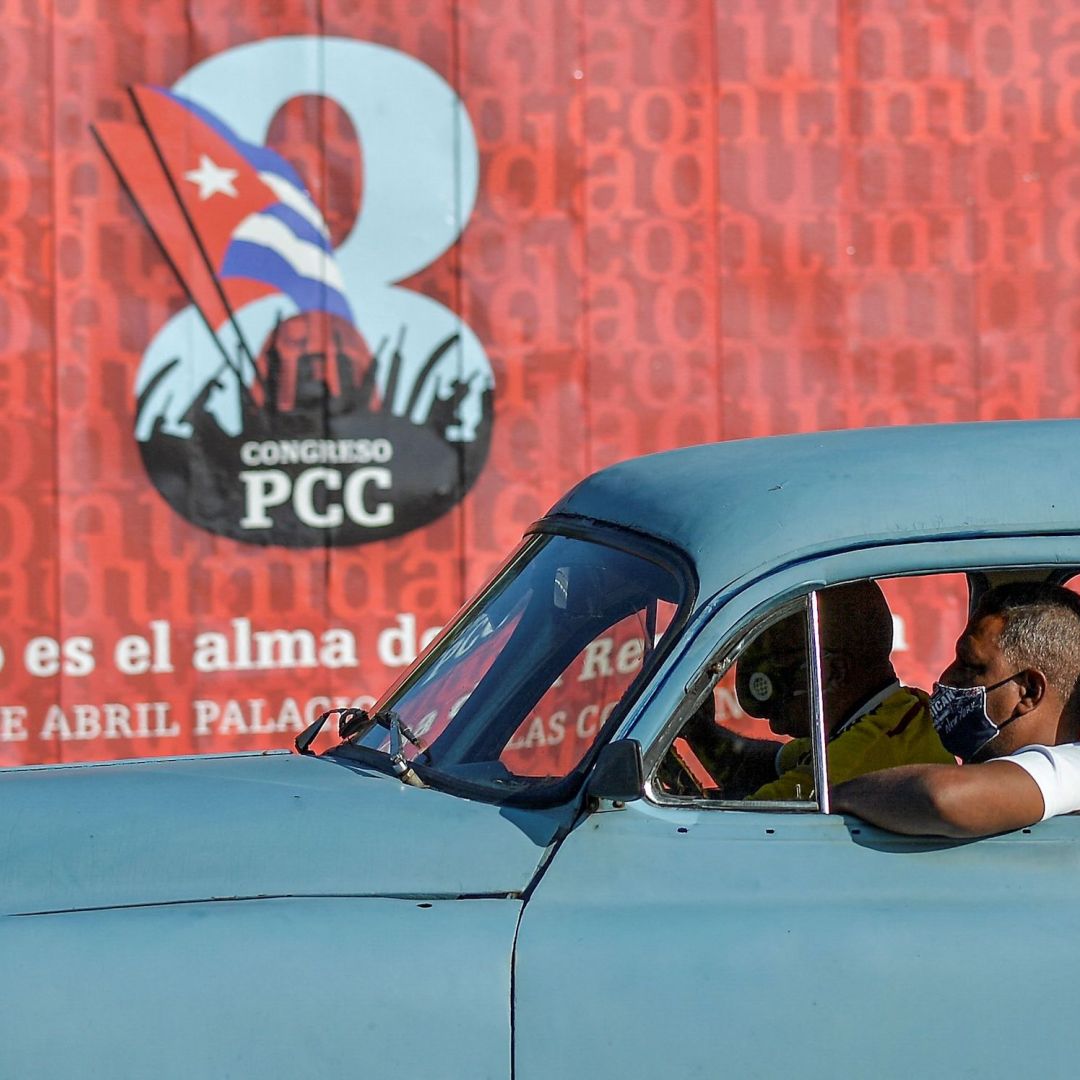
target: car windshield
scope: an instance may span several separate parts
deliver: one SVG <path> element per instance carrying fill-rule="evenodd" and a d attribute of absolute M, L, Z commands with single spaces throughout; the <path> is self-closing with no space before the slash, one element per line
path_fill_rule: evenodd
<path fill-rule="evenodd" d="M 547 535 L 530 539 L 478 600 L 467 608 L 433 647 L 372 711 L 387 720 L 392 709 L 406 733 L 405 755 L 421 774 L 483 788 L 494 797 L 549 788 L 575 773 L 620 703 L 628 700 L 636 681 L 687 598 L 684 576 L 642 555 L 590 540 Z M 386 753 L 391 745 L 387 726 L 372 726 L 352 739 L 352 745 Z"/>

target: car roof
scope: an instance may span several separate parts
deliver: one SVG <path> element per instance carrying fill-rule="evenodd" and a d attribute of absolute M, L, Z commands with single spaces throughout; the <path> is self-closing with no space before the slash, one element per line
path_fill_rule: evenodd
<path fill-rule="evenodd" d="M 568 516 L 640 531 L 677 546 L 692 560 L 704 590 L 714 591 L 735 580 L 814 555 L 880 543 L 969 537 L 1080 532 L 1080 420 L 1049 420 L 915 426 L 835 431 L 714 443 L 640 457 L 605 468 L 582 481 L 554 506 L 548 515 Z"/>

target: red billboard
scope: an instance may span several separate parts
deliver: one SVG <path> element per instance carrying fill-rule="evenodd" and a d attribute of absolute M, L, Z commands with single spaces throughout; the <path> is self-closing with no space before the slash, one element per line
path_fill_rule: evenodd
<path fill-rule="evenodd" d="M 0 152 L 0 401 L 0 765 L 283 746 L 324 707 L 367 702 L 399 672 L 563 490 L 594 469 L 632 455 L 703 441 L 834 427 L 1077 414 L 1080 370 L 1080 12 L 1067 2 L 860 4 L 486 0 L 183 5 L 163 0 L 143 10 L 75 1 L 6 12 Z M 908 629 L 909 647 L 929 671 L 952 640 L 926 620 L 938 599 L 924 596 Z"/>

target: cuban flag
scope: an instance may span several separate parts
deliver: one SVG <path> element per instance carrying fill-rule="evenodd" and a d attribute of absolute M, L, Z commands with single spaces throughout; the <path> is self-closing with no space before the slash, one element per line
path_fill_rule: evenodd
<path fill-rule="evenodd" d="M 95 134 L 190 296 L 212 328 L 219 325 L 245 303 L 276 293 L 291 297 L 301 312 L 329 312 L 355 325 L 325 220 L 295 169 L 274 150 L 244 141 L 207 109 L 164 88 L 141 86 L 131 90 L 141 125 L 107 122 L 96 125 Z"/>

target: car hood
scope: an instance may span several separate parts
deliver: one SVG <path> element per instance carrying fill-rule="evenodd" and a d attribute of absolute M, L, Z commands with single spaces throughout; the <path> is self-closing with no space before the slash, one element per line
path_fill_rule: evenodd
<path fill-rule="evenodd" d="M 204 900 L 306 895 L 443 897 L 513 895 L 523 890 L 534 874 L 557 827 L 557 813 L 509 809 L 403 785 L 397 779 L 342 764 L 339 759 L 306 757 L 281 752 L 0 770 L 0 912 L 25 914 Z"/>

